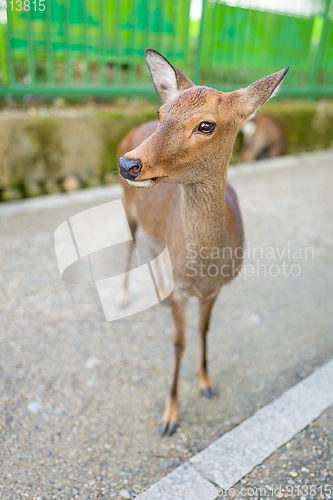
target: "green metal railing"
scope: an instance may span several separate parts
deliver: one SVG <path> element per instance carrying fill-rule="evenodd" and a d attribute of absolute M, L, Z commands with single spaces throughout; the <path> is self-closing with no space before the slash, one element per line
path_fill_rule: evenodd
<path fill-rule="evenodd" d="M 331 0 L 314 0 L 307 2 L 294 2 L 295 12 L 275 12 L 259 9 L 262 0 L 254 0 L 250 1 L 251 9 L 227 4 L 227 3 L 207 0 L 203 4 L 201 31 L 195 78 L 196 82 L 208 84 L 222 90 L 247 85 L 248 83 L 288 65 L 291 69 L 281 91 L 289 95 L 301 95 L 307 97 L 333 96 L 333 25 Z M 232 4 L 246 3 L 240 0 Z M 267 8 L 271 4 L 266 2 Z"/>
<path fill-rule="evenodd" d="M 149 74 L 144 61 L 144 52 L 147 47 L 153 47 L 188 73 L 196 83 L 210 85 L 223 90 L 244 86 L 261 77 L 290 64 L 291 70 L 282 88 L 283 94 L 310 97 L 333 96 L 333 0 L 311 0 L 294 2 L 279 0 L 280 9 L 271 10 L 278 3 L 267 0 L 204 0 L 199 35 L 194 37 L 189 29 L 190 0 L 13 0 L 7 3 L 5 17 L 4 0 L 0 0 L 0 95 L 87 96 L 143 95 L 152 91 Z"/>
<path fill-rule="evenodd" d="M 0 95 L 10 93 L 16 95 L 29 94 L 50 95 L 112 95 L 128 93 L 146 93 L 152 90 L 150 78 L 144 59 L 144 52 L 147 47 L 153 47 L 160 51 L 177 64 L 186 66 L 188 55 L 188 33 L 190 0 L 25 0 L 28 10 L 18 9 L 24 5 L 24 0 L 14 0 L 7 3 L 7 22 L 0 24 L 0 39 L 2 84 L 0 88 Z"/>

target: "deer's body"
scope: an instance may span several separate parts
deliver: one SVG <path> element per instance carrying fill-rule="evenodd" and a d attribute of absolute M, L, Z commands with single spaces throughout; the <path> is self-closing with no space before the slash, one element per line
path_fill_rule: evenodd
<path fill-rule="evenodd" d="M 126 183 L 124 184 L 125 204 L 128 219 L 132 228 L 140 225 L 147 235 L 158 237 L 167 243 L 172 263 L 175 286 L 174 293 L 184 297 L 195 296 L 201 299 L 208 299 L 216 296 L 222 285 L 227 284 L 239 271 L 242 263 L 243 231 L 241 215 L 235 191 L 229 183 L 221 183 L 219 188 L 213 185 L 180 185 L 163 183 L 154 189 L 140 190 Z M 151 121 L 133 130 L 120 142 L 117 155 L 122 156 L 128 151 L 136 148 L 157 129 L 158 121 Z M 215 274 L 217 269 L 221 270 L 222 266 L 226 267 L 213 278 L 209 274 Z M 240 250 L 233 256 L 236 247 Z"/>
<path fill-rule="evenodd" d="M 283 78 L 287 70 L 269 76 L 239 91 L 223 93 L 207 87 L 197 87 L 178 69 L 174 67 L 159 54 L 149 48 L 146 52 L 146 58 L 157 93 L 164 103 L 159 112 L 159 121 L 150 122 L 133 130 L 124 138 L 119 147 L 120 175 L 129 182 L 124 185 L 125 194 L 124 199 L 127 216 L 134 239 L 136 229 L 139 224 L 148 236 L 159 237 L 167 243 L 172 265 L 175 287 L 169 298 L 175 327 L 175 368 L 170 394 L 166 404 L 161 431 L 170 435 L 175 431 L 178 414 L 178 379 L 181 361 L 185 346 L 185 322 L 187 297 L 195 296 L 199 299 L 200 309 L 199 329 L 201 349 L 198 371 L 200 389 L 205 396 L 211 398 L 217 395 L 211 384 L 206 357 L 206 337 L 213 304 L 222 286 L 230 282 L 239 272 L 243 256 L 243 229 L 241 215 L 235 192 L 227 182 L 227 171 L 236 135 L 249 116 L 270 97 Z M 127 282 L 125 282 L 124 297 L 127 298 Z"/>
<path fill-rule="evenodd" d="M 285 154 L 287 146 L 287 136 L 280 122 L 273 116 L 269 114 L 261 113 L 256 115 L 253 119 L 245 124 L 242 128 L 244 143 L 241 154 L 242 161 L 252 161 L 258 158 L 265 157 L 271 158 Z"/>

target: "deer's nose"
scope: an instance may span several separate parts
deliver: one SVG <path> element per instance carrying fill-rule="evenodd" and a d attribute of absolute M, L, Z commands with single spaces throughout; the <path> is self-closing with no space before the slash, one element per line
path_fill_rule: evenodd
<path fill-rule="evenodd" d="M 121 157 L 119 160 L 120 171 L 120 175 L 125 179 L 131 180 L 135 180 L 139 175 L 141 171 L 142 167 L 141 161 L 138 159 L 130 160 L 126 160 L 125 157 Z"/>

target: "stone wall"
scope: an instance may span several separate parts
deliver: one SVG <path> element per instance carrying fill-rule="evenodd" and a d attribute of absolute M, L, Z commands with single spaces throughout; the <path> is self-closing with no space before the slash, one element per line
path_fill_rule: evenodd
<path fill-rule="evenodd" d="M 116 168 L 117 163 L 116 150 L 121 138 L 132 128 L 146 121 L 156 118 L 156 111 L 161 104 L 157 101 L 151 104 L 145 101 L 124 99 L 118 100 L 116 105 L 104 106 L 89 105 L 63 109 L 42 107 L 33 107 L 23 110 L 3 108 L 0 112 L 0 199 L 3 201 L 42 194 L 93 186 L 117 181 Z M 289 154 L 333 147 L 333 101 L 306 102 L 302 101 L 281 101 L 275 100 L 264 106 L 261 111 L 271 113 L 279 118 L 286 130 L 289 142 L 288 150 Z M 237 137 L 232 161 L 238 161 L 242 138 Z"/>
<path fill-rule="evenodd" d="M 135 104 L 132 110 L 128 101 L 125 109 L 112 108 L 101 109 L 97 108 L 89 109 L 55 111 L 45 108 L 29 110 L 25 112 L 4 110 L 0 115 L 0 188 L 2 200 L 14 199 L 70 189 L 93 186 L 117 181 L 116 170 L 117 166 L 116 149 L 122 137 L 132 128 L 151 119 L 156 119 L 156 107 L 145 103 Z"/>

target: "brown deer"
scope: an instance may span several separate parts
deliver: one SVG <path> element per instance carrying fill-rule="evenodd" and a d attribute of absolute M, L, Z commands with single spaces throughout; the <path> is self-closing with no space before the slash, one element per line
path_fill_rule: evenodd
<path fill-rule="evenodd" d="M 201 351 L 198 369 L 199 387 L 204 395 L 210 399 L 218 395 L 213 388 L 207 367 L 206 338 L 213 305 L 222 286 L 230 282 L 239 272 L 242 264 L 244 239 L 241 214 L 235 192 L 227 180 L 227 171 L 237 133 L 251 115 L 272 96 L 288 71 L 289 67 L 255 82 L 246 88 L 226 93 L 203 86 L 197 86 L 184 74 L 165 59 L 162 55 L 151 49 L 146 49 L 146 59 L 156 91 L 163 104 L 159 111 L 159 120 L 147 123 L 129 132 L 118 147 L 120 176 L 127 181 L 124 185 L 124 204 L 133 237 L 139 224 L 147 235 L 165 240 L 171 257 L 174 282 L 174 290 L 169 297 L 175 329 L 175 364 L 171 390 L 166 403 L 160 434 L 172 435 L 177 425 L 178 413 L 178 381 L 181 362 L 185 347 L 185 317 L 188 297 L 193 296 L 199 298 L 200 310 L 199 328 Z M 127 286 L 126 282 L 123 299 L 127 299 Z M 211 266 L 214 272 L 201 272 Z M 197 254 L 195 262 L 192 257 L 195 250 Z"/>
<path fill-rule="evenodd" d="M 264 113 L 260 113 L 255 116 L 242 127 L 241 131 L 243 135 L 243 146 L 241 154 L 241 161 L 252 161 L 258 158 L 268 157 L 271 158 L 285 154 L 287 146 L 287 138 L 286 133 L 281 123 L 272 115 Z"/>

